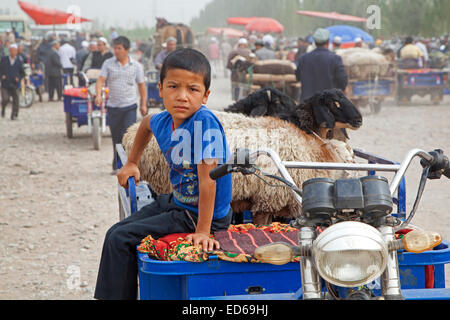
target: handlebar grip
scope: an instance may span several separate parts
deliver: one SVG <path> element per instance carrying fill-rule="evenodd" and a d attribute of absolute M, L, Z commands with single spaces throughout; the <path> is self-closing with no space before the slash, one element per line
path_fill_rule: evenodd
<path fill-rule="evenodd" d="M 444 170 L 443 175 L 447 177 L 449 180 L 450 178 L 450 168 L 448 168 Z"/>
<path fill-rule="evenodd" d="M 209 175 L 212 180 L 217 180 L 222 177 L 232 172 L 232 165 L 228 164 L 223 164 L 210 171 Z"/>
<path fill-rule="evenodd" d="M 422 159 L 420 163 L 424 168 L 429 165 L 429 170 L 428 179 L 440 179 L 442 174 L 449 178 L 450 178 L 450 165 L 448 157 L 444 153 L 441 149 L 436 149 L 429 154 L 433 156 L 431 163 Z"/>

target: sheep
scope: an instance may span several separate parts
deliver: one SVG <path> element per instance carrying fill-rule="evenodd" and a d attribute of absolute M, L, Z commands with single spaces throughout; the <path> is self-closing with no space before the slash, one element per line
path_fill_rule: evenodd
<path fill-rule="evenodd" d="M 275 117 L 292 123 L 307 133 L 316 133 L 323 139 L 336 139 L 346 142 L 348 137 L 345 127 L 356 129 L 362 125 L 362 118 L 361 114 L 351 101 L 347 99 L 341 90 L 337 89 L 325 90 L 314 95 L 297 106 L 294 100 L 285 94 L 274 88 L 267 87 L 254 92 L 246 98 L 242 99 L 225 109 L 226 112 L 241 113 L 252 117 L 267 116 Z"/>
<path fill-rule="evenodd" d="M 276 151 L 283 161 L 339 162 L 348 162 L 354 159 L 351 149 L 344 142 L 324 140 L 315 135 L 308 134 L 292 123 L 273 117 L 263 117 L 251 118 L 241 114 L 217 111 L 213 111 L 223 126 L 231 152 L 239 148 L 245 148 L 253 150 L 263 147 L 268 147 Z M 239 174 L 233 174 L 233 199 L 231 204 L 233 212 L 251 211 L 253 215 L 253 223 L 258 224 L 267 224 L 273 216 L 290 217 L 297 217 L 301 211 L 301 206 L 296 202 L 288 188 L 268 186 L 254 175 L 246 176 Z M 154 191 L 158 194 L 170 193 L 172 189 L 169 178 L 169 167 L 157 144 L 156 139 L 151 139 L 144 151 L 138 165 L 141 173 L 141 179 L 147 181 Z M 317 177 L 327 177 L 336 179 L 348 176 L 348 173 L 341 171 L 311 170 L 288 169 L 296 184 L 300 187 L 304 181 Z M 129 128 L 124 136 L 122 143 L 128 154 L 131 150 L 139 124 L 135 124 Z M 259 157 L 256 164 L 266 172 L 273 174 L 279 173 L 274 165 L 265 157 Z"/>

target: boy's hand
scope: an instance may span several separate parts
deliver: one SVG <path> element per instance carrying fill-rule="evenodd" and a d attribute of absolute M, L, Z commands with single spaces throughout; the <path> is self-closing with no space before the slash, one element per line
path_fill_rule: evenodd
<path fill-rule="evenodd" d="M 208 234 L 202 233 L 195 233 L 193 234 L 189 234 L 186 238 L 187 241 L 192 241 L 194 245 L 195 246 L 199 246 L 197 245 L 201 244 L 203 249 L 205 252 L 212 251 L 215 245 L 217 249 L 220 249 L 220 245 L 218 241 L 210 238 Z"/>
<path fill-rule="evenodd" d="M 120 170 L 117 175 L 118 181 L 118 182 L 122 187 L 127 188 L 128 188 L 128 181 L 129 177 L 134 177 L 136 185 L 139 183 L 140 179 L 140 172 L 137 165 L 133 163 L 129 162 L 127 162 Z"/>

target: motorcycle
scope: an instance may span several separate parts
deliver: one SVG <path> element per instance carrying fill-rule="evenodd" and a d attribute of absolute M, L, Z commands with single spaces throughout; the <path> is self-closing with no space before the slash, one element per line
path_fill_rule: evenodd
<path fill-rule="evenodd" d="M 22 108 L 27 108 L 31 107 L 34 102 L 35 98 L 35 88 L 31 83 L 30 78 L 32 73 L 30 64 L 24 64 L 24 70 L 25 76 L 22 80 L 21 79 L 20 86 L 17 90 L 18 95 L 19 99 L 19 106 Z"/>
<path fill-rule="evenodd" d="M 287 264 L 296 256 L 300 257 L 302 299 L 351 299 L 370 300 L 374 299 L 403 300 L 399 272 L 398 252 L 403 251 L 415 253 L 422 253 L 438 246 L 443 241 L 438 233 L 413 228 L 410 223 L 418 207 L 427 179 L 439 179 L 443 175 L 450 179 L 450 167 L 448 157 L 439 149 L 429 152 L 418 149 L 411 150 L 406 156 L 401 164 L 374 164 L 290 162 L 282 162 L 277 154 L 271 149 L 264 148 L 251 152 L 246 149 L 238 149 L 233 156 L 233 161 L 219 166 L 210 172 L 210 176 L 214 181 L 228 174 L 237 172 L 246 175 L 255 174 L 269 185 L 265 178 L 271 178 L 283 183 L 281 186 L 289 188 L 297 202 L 302 205 L 302 214 L 290 222 L 291 226 L 299 229 L 299 238 L 297 247 L 283 242 L 274 243 L 260 247 L 255 250 L 255 257 L 262 262 L 277 265 Z M 408 218 L 393 213 L 393 199 L 411 162 L 416 157 L 420 157 L 423 170 L 416 199 Z M 385 177 L 372 175 L 365 177 L 334 180 L 326 178 L 311 179 L 303 183 L 301 191 L 295 184 L 286 168 L 309 169 L 373 171 L 383 171 L 396 172 L 390 183 Z M 269 157 L 276 166 L 281 176 L 265 173 L 254 163 L 260 154 Z M 397 231 L 403 230 L 407 227 L 414 230 L 407 233 L 400 239 L 396 239 L 395 235 Z M 449 292 L 445 291 L 446 298 Z"/>
<path fill-rule="evenodd" d="M 84 79 L 86 86 L 85 90 L 88 96 L 87 117 L 88 133 L 92 134 L 94 146 L 95 151 L 100 149 L 102 135 L 106 132 L 106 106 L 105 108 L 106 100 L 106 96 L 108 93 L 108 89 L 104 87 L 102 89 L 102 99 L 103 103 L 99 106 L 95 105 L 96 89 L 96 81 L 97 75 L 87 77 L 89 76 L 86 73 L 80 72 L 80 74 Z M 94 74 L 97 71 L 93 71 Z"/>

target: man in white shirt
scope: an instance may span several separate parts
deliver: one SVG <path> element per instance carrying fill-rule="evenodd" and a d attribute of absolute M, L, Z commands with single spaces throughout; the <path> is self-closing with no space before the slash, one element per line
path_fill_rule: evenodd
<path fill-rule="evenodd" d="M 424 41 L 420 38 L 418 38 L 415 43 L 416 46 L 422 51 L 423 55 L 423 66 L 421 67 L 427 67 L 429 60 L 428 50 L 427 49 L 425 45 L 422 41 Z"/>
<path fill-rule="evenodd" d="M 63 41 L 63 44 L 58 51 L 60 58 L 63 70 L 64 76 L 65 76 L 69 79 L 68 80 L 66 84 L 69 84 L 69 81 L 72 86 L 74 85 L 73 79 L 74 67 L 76 63 L 76 51 L 74 47 L 67 41 Z"/>

